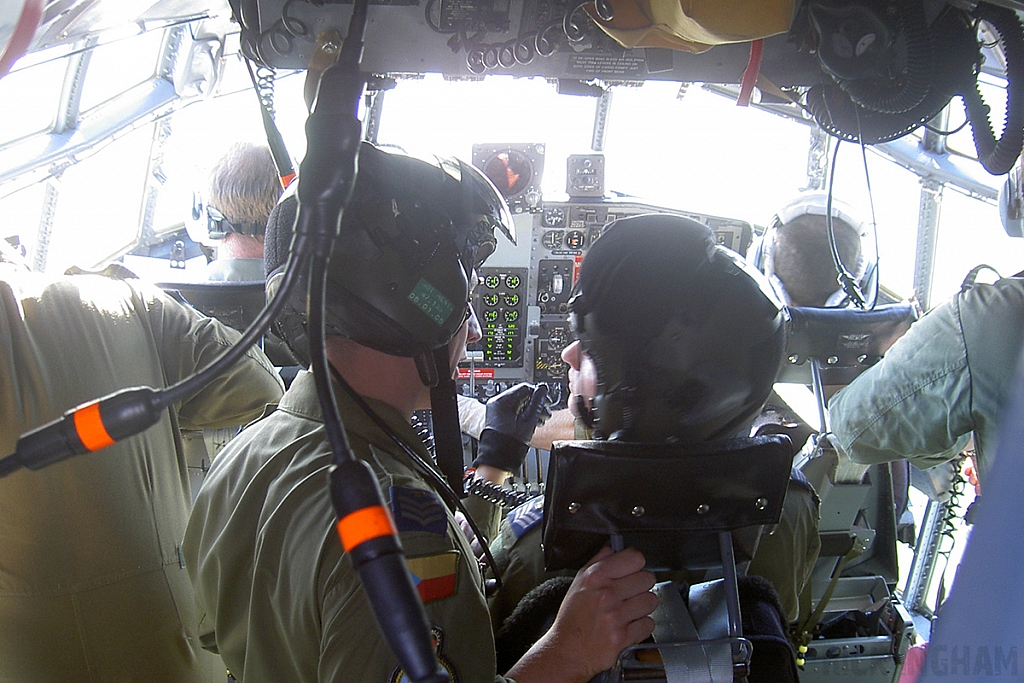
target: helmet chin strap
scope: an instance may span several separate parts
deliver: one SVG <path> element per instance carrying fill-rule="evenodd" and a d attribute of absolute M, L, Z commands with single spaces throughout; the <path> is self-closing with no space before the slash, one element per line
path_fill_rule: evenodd
<path fill-rule="evenodd" d="M 575 398 L 577 413 L 585 426 L 590 430 L 594 430 L 597 425 L 597 422 L 593 408 L 587 404 L 583 396 L 577 395 Z"/>
<path fill-rule="evenodd" d="M 421 378 L 426 386 L 430 386 L 432 421 L 436 460 L 438 467 L 452 489 L 461 497 L 465 497 L 463 478 L 465 467 L 461 431 L 456 394 L 457 390 L 449 364 L 449 347 L 445 345 L 434 350 L 432 354 L 420 354 L 416 359 Z M 433 384 L 428 384 L 427 379 L 434 379 Z"/>

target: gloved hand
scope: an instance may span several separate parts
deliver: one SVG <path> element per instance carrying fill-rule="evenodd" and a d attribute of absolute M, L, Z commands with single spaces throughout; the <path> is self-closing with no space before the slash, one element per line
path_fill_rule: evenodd
<path fill-rule="evenodd" d="M 560 402 L 561 398 L 561 385 L 557 383 L 550 384 L 548 383 L 540 383 L 540 386 L 546 387 L 547 391 L 538 420 L 538 426 L 545 424 L 552 415 L 552 407 Z"/>
<path fill-rule="evenodd" d="M 516 471 L 521 467 L 529 448 L 529 442 L 543 415 L 550 416 L 550 406 L 546 400 L 549 387 L 544 384 L 536 385 L 520 383 L 489 399 L 485 406 L 486 410 L 485 425 L 479 441 L 478 456 L 472 466 L 489 465 L 508 472 Z"/>

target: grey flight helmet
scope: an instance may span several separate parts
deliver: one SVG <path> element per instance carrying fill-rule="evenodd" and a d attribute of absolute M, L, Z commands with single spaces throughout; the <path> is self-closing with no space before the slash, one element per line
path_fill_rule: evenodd
<path fill-rule="evenodd" d="M 340 236 L 333 246 L 327 280 L 325 322 L 327 334 L 339 334 L 378 351 L 401 357 L 429 357 L 432 351 L 448 343 L 466 319 L 472 274 L 496 248 L 495 229 L 514 242 L 514 225 L 507 205 L 492 183 L 476 168 L 455 158 L 419 158 L 395 151 L 386 151 L 365 141 L 360 148 L 357 177 L 352 197 L 344 213 Z M 270 215 L 264 246 L 268 296 L 276 292 L 287 258 L 297 207 L 296 186 L 294 182 Z M 309 363 L 304 287 L 299 287 L 274 327 L 302 361 Z"/>

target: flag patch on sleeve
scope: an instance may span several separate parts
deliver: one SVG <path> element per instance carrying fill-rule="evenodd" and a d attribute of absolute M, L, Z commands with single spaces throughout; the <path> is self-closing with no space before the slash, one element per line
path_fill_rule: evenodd
<path fill-rule="evenodd" d="M 459 555 L 458 551 L 453 550 L 440 554 L 412 558 L 408 558 L 407 562 L 414 584 L 421 599 L 424 603 L 453 595 L 455 591 Z"/>
<path fill-rule="evenodd" d="M 391 486 L 389 490 L 392 512 L 396 526 L 399 532 L 407 532 L 422 531 L 443 535 L 447 533 L 447 511 L 440 499 L 434 492 L 426 490 L 399 486 Z"/>

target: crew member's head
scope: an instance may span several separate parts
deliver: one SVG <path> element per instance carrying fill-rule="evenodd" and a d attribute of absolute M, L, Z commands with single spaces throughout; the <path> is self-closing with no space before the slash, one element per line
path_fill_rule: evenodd
<path fill-rule="evenodd" d="M 767 276 L 785 304 L 792 306 L 827 307 L 846 305 L 846 297 L 837 279 L 838 273 L 830 246 L 827 221 L 828 196 L 820 193 L 812 193 L 799 197 L 780 209 L 770 224 L 760 242 L 756 243 L 752 257 L 753 264 Z M 849 205 L 832 198 L 832 228 L 838 253 L 843 266 L 861 286 L 866 293 L 868 283 L 861 281 L 874 273 L 873 267 L 869 269 L 862 247 L 863 225 Z"/>
<path fill-rule="evenodd" d="M 583 351 L 581 342 L 577 340 L 571 343 L 562 350 L 561 355 L 562 360 L 569 366 L 568 375 L 568 385 L 569 393 L 567 405 L 571 414 L 575 417 L 587 417 L 592 411 L 594 398 L 597 394 L 597 374 L 592 359 Z"/>
<path fill-rule="evenodd" d="M 424 358 L 453 339 L 464 345 L 464 337 L 479 338 L 479 330 L 468 302 L 477 278 L 475 271 L 496 248 L 495 228 L 514 241 L 514 226 L 507 205 L 492 184 L 475 167 L 453 158 L 421 159 L 362 143 L 358 159 L 358 173 L 351 198 L 342 218 L 341 236 L 335 241 L 329 264 L 325 318 L 327 334 L 343 336 L 361 345 L 398 357 Z M 270 215 L 265 246 L 268 298 L 276 294 L 288 255 L 297 206 L 294 182 Z M 308 361 L 308 344 L 305 328 L 305 290 L 295 294 L 275 326 L 301 360 Z"/>
<path fill-rule="evenodd" d="M 787 316 L 762 275 L 749 267 L 740 256 L 716 244 L 710 229 L 684 217 L 649 214 L 614 221 L 585 257 L 570 305 L 570 319 L 579 339 L 563 356 L 577 372 L 573 392 L 585 399 L 587 391 L 594 391 L 593 412 L 597 437 L 637 442 L 677 441 L 685 444 L 744 435 L 769 395 L 785 352 Z M 588 380 L 587 363 L 591 363 L 596 381 Z"/>
<path fill-rule="evenodd" d="M 262 258 L 262 244 L 268 218 L 282 192 L 281 182 L 269 147 L 248 143 L 237 143 L 216 163 L 209 177 L 206 195 L 205 224 L 208 239 L 202 242 L 217 246 L 219 258 Z"/>

